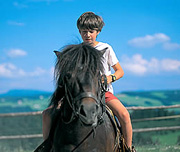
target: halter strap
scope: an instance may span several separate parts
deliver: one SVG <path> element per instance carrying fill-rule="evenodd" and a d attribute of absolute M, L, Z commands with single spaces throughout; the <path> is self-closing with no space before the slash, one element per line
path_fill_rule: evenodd
<path fill-rule="evenodd" d="M 105 93 L 107 90 L 107 79 L 106 75 L 102 75 L 100 81 L 99 79 L 100 83 L 100 87 L 101 86 L 97 97 L 91 92 L 85 92 L 81 93 L 74 98 L 66 85 L 67 84 L 64 84 L 65 88 L 65 96 L 69 105 L 70 106 L 72 110 L 72 114 L 70 120 L 67 122 L 63 122 L 67 124 L 68 124 L 72 122 L 75 118 L 75 117 L 79 117 L 81 121 L 84 121 L 85 118 L 77 111 L 76 111 L 74 103 L 79 100 L 83 99 L 84 98 L 91 98 L 95 100 L 98 105 L 99 103 L 102 107 L 102 113 L 100 117 L 99 116 L 99 120 L 101 120 L 106 110 L 105 103 Z M 102 77 L 104 82 L 102 84 Z"/>
<path fill-rule="evenodd" d="M 82 93 L 81 93 L 77 96 L 74 98 L 74 102 L 75 102 L 83 98 L 93 98 L 97 103 L 98 101 L 98 100 L 95 95 L 91 92 L 84 92 Z"/>

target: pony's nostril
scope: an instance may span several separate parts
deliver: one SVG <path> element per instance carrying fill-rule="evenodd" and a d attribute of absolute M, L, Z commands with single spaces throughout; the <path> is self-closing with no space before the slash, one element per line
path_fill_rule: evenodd
<path fill-rule="evenodd" d="M 85 112 L 83 104 L 80 109 L 80 114 L 86 117 L 86 113 Z"/>
<path fill-rule="evenodd" d="M 99 106 L 99 105 L 96 105 L 96 109 L 98 112 Z"/>

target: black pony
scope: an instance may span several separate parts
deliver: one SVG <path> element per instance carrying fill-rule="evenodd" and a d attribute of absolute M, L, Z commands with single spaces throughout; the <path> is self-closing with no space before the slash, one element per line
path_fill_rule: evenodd
<path fill-rule="evenodd" d="M 99 51 L 87 44 L 81 43 L 82 44 L 66 46 L 61 52 L 56 52 L 57 58 L 57 62 L 55 67 L 55 71 L 56 89 L 52 96 L 50 105 L 53 105 L 52 112 L 52 127 L 50 133 L 51 140 L 53 149 L 53 152 L 114 152 L 119 151 L 118 146 L 119 137 L 117 132 L 112 121 L 106 111 L 105 100 L 105 87 L 106 83 L 105 78 L 106 77 L 102 78 L 103 70 L 102 60 L 104 51 Z M 61 105 L 60 110 L 58 107 L 60 103 Z"/>

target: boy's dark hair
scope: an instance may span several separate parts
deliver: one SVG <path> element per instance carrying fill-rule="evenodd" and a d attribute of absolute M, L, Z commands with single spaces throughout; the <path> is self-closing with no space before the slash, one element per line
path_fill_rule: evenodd
<path fill-rule="evenodd" d="M 94 13 L 92 12 L 86 12 L 84 13 L 78 18 L 77 22 L 77 26 L 79 30 L 84 29 L 89 29 L 94 30 L 101 31 L 104 25 L 105 25 L 102 18 Z"/>

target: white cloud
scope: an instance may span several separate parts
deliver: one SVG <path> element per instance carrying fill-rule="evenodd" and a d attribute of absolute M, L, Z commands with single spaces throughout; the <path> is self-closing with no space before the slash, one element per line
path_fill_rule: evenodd
<path fill-rule="evenodd" d="M 19 26 L 24 26 L 26 24 L 22 22 L 12 21 L 8 21 L 9 26 L 10 25 Z"/>
<path fill-rule="evenodd" d="M 147 61 L 141 58 L 143 57 L 139 54 L 134 55 L 132 58 L 126 57 L 128 56 L 123 56 L 122 60 L 123 59 L 121 63 L 122 63 L 124 69 L 128 70 L 130 73 L 133 73 L 137 75 L 143 75 L 147 71 L 145 66 L 147 63 Z"/>
<path fill-rule="evenodd" d="M 170 38 L 166 35 L 162 33 L 156 33 L 158 34 L 151 35 L 147 35 L 143 37 L 138 37 L 128 41 L 128 44 L 134 47 L 145 48 L 147 48 L 155 46 L 157 44 L 166 42 L 170 40 Z"/>
<path fill-rule="evenodd" d="M 174 43 L 170 42 L 170 37 L 169 37 L 166 35 L 162 33 L 156 33 L 158 34 L 151 35 L 147 35 L 143 37 L 137 37 L 128 41 L 128 44 L 131 46 L 139 48 L 148 48 L 153 47 L 158 44 L 162 45 L 162 48 L 165 50 L 175 50 L 180 49 L 180 44 L 176 43 Z"/>
<path fill-rule="evenodd" d="M 130 73 L 135 75 L 142 76 L 148 74 L 154 75 L 155 74 L 159 74 L 161 72 L 173 72 L 180 73 L 180 60 L 166 59 L 159 60 L 155 58 L 151 58 L 149 61 L 145 59 L 143 59 L 142 55 L 138 54 L 135 54 L 135 55 L 131 57 L 123 56 L 121 62 L 123 69 Z"/>
<path fill-rule="evenodd" d="M 163 45 L 163 49 L 168 50 L 175 50 L 180 49 L 180 44 L 167 42 L 168 43 L 164 43 Z"/>
<path fill-rule="evenodd" d="M 28 77 L 32 77 L 47 76 L 52 77 L 52 72 L 51 70 L 53 69 L 47 70 L 46 70 L 40 67 L 38 67 L 33 71 L 27 72 L 29 71 L 24 71 L 24 70 L 15 66 L 14 64 L 10 63 L 4 63 L 0 64 L 0 77 L 7 78 L 17 78 Z"/>
<path fill-rule="evenodd" d="M 27 52 L 23 51 L 25 50 L 17 49 L 12 49 L 8 51 L 7 55 L 12 58 L 24 56 L 28 55 L 27 54 Z"/>
<path fill-rule="evenodd" d="M 18 68 L 14 65 L 10 63 L 2 63 L 4 64 L 0 64 L 0 77 L 4 77 L 8 78 L 19 77 L 25 76 L 26 74 L 22 69 Z"/>
<path fill-rule="evenodd" d="M 46 73 L 46 70 L 43 69 L 39 67 L 37 67 L 34 71 L 27 73 L 28 75 L 34 77 L 34 76 L 38 76 L 42 75 Z"/>
<path fill-rule="evenodd" d="M 180 71 L 180 61 L 178 60 L 167 59 L 163 59 L 161 62 L 161 64 L 162 70 L 166 71 L 170 71 L 168 72 L 173 71 Z"/>

